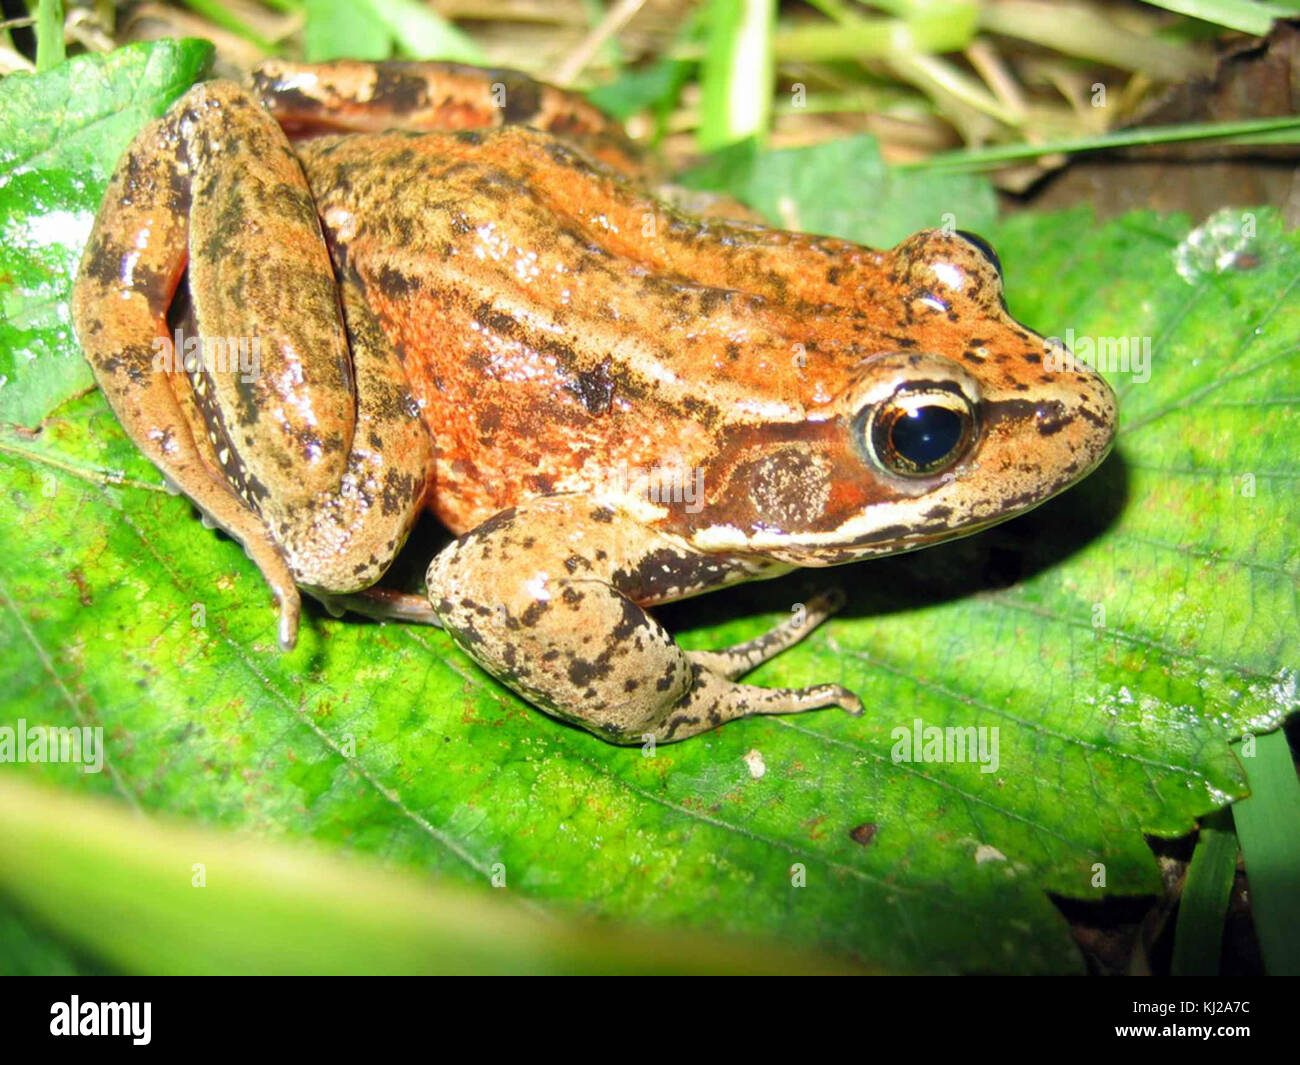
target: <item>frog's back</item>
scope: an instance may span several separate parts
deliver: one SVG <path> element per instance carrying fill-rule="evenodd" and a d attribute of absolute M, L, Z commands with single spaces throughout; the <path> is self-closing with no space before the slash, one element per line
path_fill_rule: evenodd
<path fill-rule="evenodd" d="M 917 488 L 866 468 L 847 425 L 857 408 L 836 406 L 861 391 L 873 357 L 922 352 L 963 367 L 985 392 L 984 422 L 1006 438 L 1032 432 L 1036 447 L 1045 447 L 1035 418 L 1061 424 L 1062 401 L 1084 384 L 1042 375 L 1043 340 L 1006 315 L 997 268 L 977 246 L 958 236 L 930 230 L 885 253 L 837 240 L 678 213 L 548 133 L 511 128 L 450 134 L 392 133 L 321 138 L 299 147 L 339 273 L 355 277 L 402 359 L 435 444 L 431 507 L 457 533 L 535 495 L 615 486 L 630 468 L 669 468 L 705 476 L 716 504 L 730 493 L 742 504 L 733 516 L 714 506 L 711 519 L 750 527 L 772 518 L 773 479 L 795 482 L 787 457 L 812 449 L 833 489 L 823 503 L 845 513 L 916 494 Z M 681 532 L 690 521 L 681 511 L 666 520 Z"/>
<path fill-rule="evenodd" d="M 339 271 L 352 271 L 403 359 L 437 446 L 433 509 L 455 530 L 468 529 L 500 509 L 541 493 L 587 490 L 628 468 L 663 466 L 696 468 L 706 463 L 720 430 L 748 422 L 799 421 L 805 406 L 799 363 L 817 334 L 825 345 L 828 327 L 809 305 L 802 339 L 788 335 L 792 318 L 770 297 L 788 283 L 774 268 L 789 254 L 772 236 L 813 244 L 811 239 L 764 230 L 762 254 L 774 264 L 761 285 L 740 286 L 716 268 L 738 249 L 723 246 L 757 229 L 687 221 L 569 149 L 563 142 L 527 129 L 490 133 L 323 137 L 300 148 Z M 696 244 L 690 276 L 665 268 L 671 242 Z M 866 351 L 847 339 L 854 359 Z"/>

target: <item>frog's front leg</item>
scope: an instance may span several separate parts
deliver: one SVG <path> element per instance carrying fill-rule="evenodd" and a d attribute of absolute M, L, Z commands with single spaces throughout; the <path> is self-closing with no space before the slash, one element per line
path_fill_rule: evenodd
<path fill-rule="evenodd" d="M 377 579 L 399 547 L 421 503 L 432 452 L 398 359 L 366 305 L 356 281 L 345 275 L 341 291 L 302 170 L 279 126 L 241 88 L 227 81 L 198 85 L 136 137 L 114 174 L 83 259 L 72 297 L 76 329 L 97 380 L 125 430 L 147 457 L 213 521 L 240 540 L 281 600 L 281 643 L 291 647 L 297 629 L 298 585 L 330 591 L 356 591 Z M 203 352 L 169 351 L 167 315 L 177 287 L 186 275 Z"/>
<path fill-rule="evenodd" d="M 428 592 L 433 609 L 460 646 L 492 674 L 538 706 L 616 743 L 639 743 L 648 734 L 663 742 L 678 741 L 735 719 L 760 714 L 784 714 L 835 706 L 857 714 L 862 706 L 854 694 L 834 683 L 795 689 L 770 689 L 736 683 L 735 678 L 802 638 L 838 605 L 832 598 L 813 602 L 797 624 L 790 622 L 751 642 L 717 652 L 687 652 L 637 602 L 665 601 L 734 581 L 777 572 L 766 564 L 706 556 L 624 514 L 581 495 L 545 497 L 499 514 L 445 548 L 429 567 Z"/>

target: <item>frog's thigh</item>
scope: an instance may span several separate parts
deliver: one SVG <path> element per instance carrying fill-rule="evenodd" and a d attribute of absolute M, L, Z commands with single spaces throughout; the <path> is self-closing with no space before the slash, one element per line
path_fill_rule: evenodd
<path fill-rule="evenodd" d="M 194 388 L 207 433 L 217 449 L 224 475 L 256 510 L 267 500 L 282 508 L 305 503 L 338 486 L 346 470 L 356 422 L 354 376 L 334 269 L 303 169 L 279 125 L 243 89 L 222 82 L 182 111 L 193 116 L 193 125 L 182 125 L 192 188 L 189 218 L 189 288 L 198 329 L 205 341 L 232 340 L 248 354 L 235 360 L 224 343 L 208 357 Z"/>
<path fill-rule="evenodd" d="M 312 127 L 353 132 L 374 132 L 394 129 L 444 131 L 491 125 L 500 105 L 493 91 L 494 80 L 487 71 L 439 61 L 396 61 L 382 62 L 343 60 L 307 65 L 273 58 L 262 62 L 252 71 L 253 90 L 265 109 L 290 128 Z M 492 72 L 511 83 L 498 92 L 518 86 L 528 88 L 523 95 L 535 102 L 543 87 L 526 76 L 512 72 Z"/>
<path fill-rule="evenodd" d="M 164 117 L 148 124 L 135 138 L 110 181 L 73 286 L 72 309 L 77 335 L 103 393 L 133 443 L 212 520 L 240 541 L 277 596 L 281 606 L 280 641 L 291 647 L 296 633 L 300 600 L 286 562 L 260 520 L 204 457 L 205 433 L 197 436 L 178 396 L 189 392 L 189 382 L 171 357 L 166 316 L 188 256 L 188 218 L 192 197 L 191 175 L 184 146 L 196 112 L 215 93 L 239 87 L 219 82 L 194 88 Z"/>
<path fill-rule="evenodd" d="M 542 499 L 502 513 L 445 548 L 429 567 L 428 592 L 435 612 L 460 645 L 488 671 L 542 708 L 616 743 L 638 743 L 648 734 L 662 741 L 680 740 L 734 719 L 757 714 L 782 714 L 833 706 L 857 709 L 857 699 L 837 684 L 800 689 L 767 689 L 737 683 L 726 674 L 749 668 L 812 629 L 810 623 L 795 637 L 783 626 L 774 640 L 743 644 L 738 653 L 686 653 L 654 619 L 613 586 L 615 572 L 627 573 L 669 545 L 627 517 L 604 510 L 579 495 Z M 628 544 L 638 544 L 636 555 L 626 553 Z"/>
<path fill-rule="evenodd" d="M 422 421 L 399 358 L 354 280 L 345 279 L 341 286 L 341 299 L 356 378 L 356 428 L 343 477 L 336 488 L 285 507 L 268 501 L 263 507 L 264 516 L 285 552 L 297 581 L 306 587 L 332 593 L 347 593 L 367 588 L 381 577 L 405 540 L 421 509 L 432 458 L 432 443 Z"/>
<path fill-rule="evenodd" d="M 375 62 L 343 60 L 307 65 L 272 58 L 259 64 L 252 74 L 254 90 L 263 106 L 288 129 L 299 131 L 382 132 L 394 130 L 437 132 L 505 126 L 525 126 L 554 133 L 630 177 L 643 177 L 647 167 L 618 124 L 579 95 L 536 80 L 520 72 L 506 69 L 484 69 L 437 61 L 397 61 Z"/>

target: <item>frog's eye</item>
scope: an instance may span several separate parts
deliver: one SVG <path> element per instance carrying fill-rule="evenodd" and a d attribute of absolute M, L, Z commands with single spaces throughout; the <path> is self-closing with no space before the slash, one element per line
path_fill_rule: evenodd
<path fill-rule="evenodd" d="M 975 247 L 1001 277 L 1002 271 L 1002 265 L 996 251 L 981 237 L 971 231 L 958 230 L 956 234 Z"/>
<path fill-rule="evenodd" d="M 975 435 L 975 417 L 969 400 L 961 391 L 930 388 L 911 389 L 906 387 L 899 390 L 888 400 L 867 411 L 863 428 L 864 442 L 874 459 L 888 472 L 905 477 L 932 476 L 957 463 L 969 451 Z"/>

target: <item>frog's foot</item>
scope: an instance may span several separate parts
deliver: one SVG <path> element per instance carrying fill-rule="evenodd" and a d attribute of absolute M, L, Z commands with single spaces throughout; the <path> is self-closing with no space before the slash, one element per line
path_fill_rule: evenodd
<path fill-rule="evenodd" d="M 707 731 L 727 722 L 751 716 L 792 714 L 811 710 L 839 707 L 852 716 L 862 716 L 862 703 L 855 693 L 837 684 L 823 684 L 800 688 L 771 689 L 731 682 L 719 674 L 704 672 L 697 676 L 689 691 L 673 705 L 665 719 L 652 733 L 659 742 L 673 742 Z"/>
<path fill-rule="evenodd" d="M 769 689 L 736 683 L 734 678 L 797 642 L 839 605 L 835 593 L 817 598 L 767 635 L 718 652 L 686 652 L 636 601 L 665 601 L 768 572 L 751 560 L 699 555 L 684 544 L 582 495 L 544 497 L 500 514 L 446 547 L 429 566 L 428 589 L 433 608 L 457 643 L 489 672 L 543 709 L 615 743 L 640 743 L 649 735 L 665 742 L 677 740 L 750 715 L 796 713 L 835 705 L 855 714 L 862 708 L 857 696 L 837 684 L 795 689 Z M 681 564 L 675 568 L 664 561 L 672 556 Z"/>
<path fill-rule="evenodd" d="M 692 661 L 731 680 L 736 680 L 761 664 L 802 640 L 825 620 L 841 609 L 846 599 L 842 589 L 832 588 L 818 594 L 806 604 L 797 605 L 791 618 L 758 637 L 714 652 L 692 651 L 687 653 Z"/>
<path fill-rule="evenodd" d="M 341 617 L 346 611 L 381 621 L 402 622 L 441 627 L 442 623 L 425 595 L 401 592 L 391 589 L 372 587 L 358 592 L 343 594 L 333 594 L 320 590 L 312 589 L 308 591 L 335 617 Z"/>

